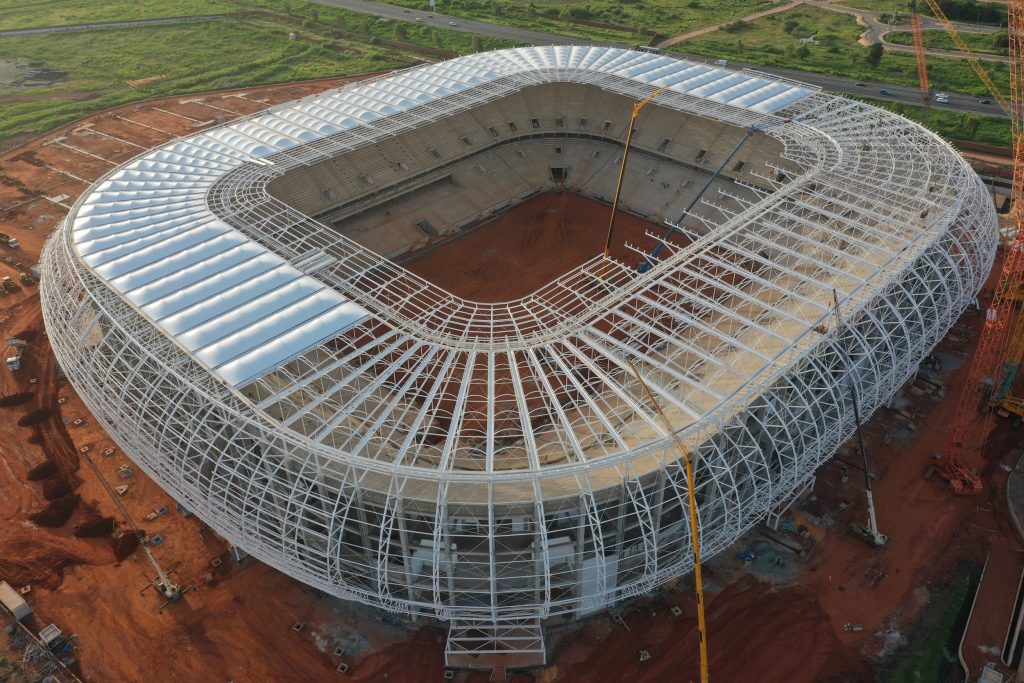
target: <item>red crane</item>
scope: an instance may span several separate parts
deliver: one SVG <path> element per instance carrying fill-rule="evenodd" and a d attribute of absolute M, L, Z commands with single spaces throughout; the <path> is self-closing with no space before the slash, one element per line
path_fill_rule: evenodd
<path fill-rule="evenodd" d="M 1024 23 L 1024 0 L 1012 0 L 1008 3 L 1010 48 L 1011 96 L 1009 102 L 998 90 L 987 73 L 934 0 L 926 0 L 929 7 L 1001 107 L 1011 115 L 1014 159 L 1013 196 L 1017 231 L 1006 251 L 999 280 L 985 316 L 985 322 L 954 417 L 948 449 L 941 461 L 939 472 L 954 493 L 962 495 L 976 494 L 982 491 L 981 478 L 965 462 L 969 455 L 982 448 L 991 426 L 991 408 L 999 387 L 1006 380 L 1007 372 L 1016 373 L 1008 352 L 1015 337 L 1024 342 L 1024 327 L 1014 335 L 1015 300 L 1021 295 L 1021 284 L 1024 277 L 1024 198 L 1021 183 L 1024 178 L 1024 143 L 1020 137 L 1021 109 L 1020 73 L 1022 58 L 1021 30 Z M 920 19 L 914 11 L 914 37 L 919 77 L 925 79 L 923 40 L 920 35 Z"/>

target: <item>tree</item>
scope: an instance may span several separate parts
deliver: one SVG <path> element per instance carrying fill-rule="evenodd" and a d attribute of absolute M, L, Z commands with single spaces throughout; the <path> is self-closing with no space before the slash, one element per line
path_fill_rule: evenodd
<path fill-rule="evenodd" d="M 482 40 L 479 35 L 473 35 L 471 43 L 473 52 L 479 52 L 483 51 L 483 47 Z"/>
<path fill-rule="evenodd" d="M 806 44 L 802 44 L 796 49 L 795 54 L 799 59 L 804 60 L 810 55 L 810 50 Z"/>
<path fill-rule="evenodd" d="M 870 67 L 874 69 L 878 67 L 882 59 L 884 52 L 884 46 L 880 43 L 872 43 L 867 49 L 866 61 Z"/>
<path fill-rule="evenodd" d="M 896 114 L 903 115 L 904 111 L 905 111 L 903 102 L 894 102 L 891 106 L 891 111 Z"/>
<path fill-rule="evenodd" d="M 319 15 L 318 10 L 314 7 L 309 8 L 309 15 L 311 20 L 316 24 L 319 20 Z"/>
<path fill-rule="evenodd" d="M 500 16 L 501 12 L 500 11 L 500 7 L 497 0 L 491 0 L 491 11 L 494 16 Z"/>
<path fill-rule="evenodd" d="M 980 119 L 977 115 L 964 113 L 960 115 L 960 130 L 962 131 L 966 138 L 971 139 L 975 137 L 978 131 L 980 124 Z"/>
<path fill-rule="evenodd" d="M 394 29 L 394 33 L 396 40 L 402 41 L 406 40 L 407 36 L 407 30 L 404 22 L 396 22 Z"/>
<path fill-rule="evenodd" d="M 531 1 L 527 7 L 527 13 L 529 17 L 535 17 L 537 14 L 537 9 L 535 4 Z"/>
<path fill-rule="evenodd" d="M 784 33 L 790 34 L 794 32 L 799 26 L 799 22 L 794 19 L 789 19 L 784 23 L 783 27 Z"/>

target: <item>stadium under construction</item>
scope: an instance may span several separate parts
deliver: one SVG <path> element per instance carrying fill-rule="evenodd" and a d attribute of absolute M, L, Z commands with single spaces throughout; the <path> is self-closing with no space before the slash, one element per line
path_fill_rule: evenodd
<path fill-rule="evenodd" d="M 998 233 L 992 202 L 971 167 L 942 138 L 890 112 L 773 76 L 612 47 L 545 47 L 481 53 L 349 85 L 162 145 L 111 171 L 79 199 L 44 251 L 41 299 L 50 340 L 61 367 L 96 418 L 131 458 L 180 503 L 239 548 L 319 590 L 395 612 L 449 622 L 448 662 L 494 649 L 544 661 L 544 624 L 580 618 L 685 574 L 692 569 L 687 482 L 679 453 L 652 397 L 694 456 L 699 537 L 706 557 L 722 551 L 803 488 L 856 427 L 848 379 L 856 388 L 863 417 L 891 399 L 978 293 L 993 261 Z M 627 132 L 632 151 L 618 206 L 648 223 L 602 255 L 606 223 L 590 227 L 595 247 L 551 279 L 527 270 L 486 297 L 468 298 L 417 273 L 417 260 L 455 248 L 507 211 L 545 191 L 573 193 L 607 204 L 614 197 Z M 659 92 L 631 127 L 632 103 Z"/>

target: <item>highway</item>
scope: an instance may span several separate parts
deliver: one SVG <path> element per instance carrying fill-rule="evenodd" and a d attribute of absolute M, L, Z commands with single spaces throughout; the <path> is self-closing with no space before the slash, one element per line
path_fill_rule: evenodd
<path fill-rule="evenodd" d="M 434 13 L 432 17 L 426 12 L 369 0 L 311 0 L 317 3 L 395 20 L 416 21 L 418 17 L 424 23 L 442 28 L 533 45 L 550 44 L 589 44 L 610 45 L 614 44 L 575 38 L 492 23 Z M 735 68 L 748 68 L 818 86 L 830 91 L 910 105 L 921 105 L 920 89 L 877 82 L 867 82 L 860 87 L 854 79 L 793 69 L 785 69 L 730 61 L 729 66 Z M 932 104 L 935 109 L 999 117 L 1008 117 L 997 104 L 989 105 L 981 104 L 982 99 L 993 99 L 989 97 L 974 97 L 950 93 L 949 104 Z M 709 61 L 708 57 L 675 53 L 665 53 L 671 55 L 700 62 Z M 883 89 L 889 92 L 888 96 L 879 93 Z"/>

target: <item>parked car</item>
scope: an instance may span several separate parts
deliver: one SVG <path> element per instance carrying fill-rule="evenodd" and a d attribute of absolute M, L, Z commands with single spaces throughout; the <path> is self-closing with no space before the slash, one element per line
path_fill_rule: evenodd
<path fill-rule="evenodd" d="M 879 90 L 879 94 L 888 96 L 891 95 L 890 91 L 884 88 L 883 88 Z"/>
<path fill-rule="evenodd" d="M 449 21 L 449 26 L 456 26 L 458 25 L 457 22 L 451 21 L 450 23 Z"/>
<path fill-rule="evenodd" d="M 862 87 L 866 85 L 864 82 L 857 82 L 856 81 L 855 86 Z"/>
<path fill-rule="evenodd" d="M 992 105 L 993 101 L 989 99 L 984 99 L 979 101 L 981 102 L 979 103 L 986 105 Z"/>

